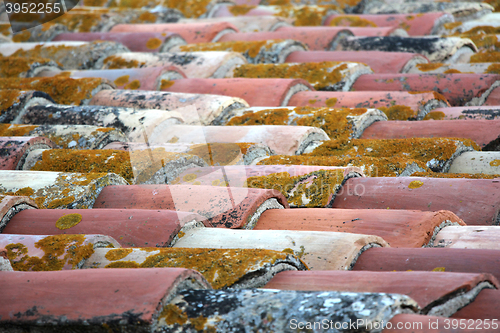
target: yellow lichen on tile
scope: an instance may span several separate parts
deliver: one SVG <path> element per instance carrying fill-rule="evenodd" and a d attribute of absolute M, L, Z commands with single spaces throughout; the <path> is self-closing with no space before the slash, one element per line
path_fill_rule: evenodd
<path fill-rule="evenodd" d="M 139 63 L 139 61 L 135 60 L 126 60 L 121 57 L 118 55 L 112 55 L 104 59 L 103 64 L 107 66 L 108 69 L 118 69 L 135 68 L 139 68 L 145 65 L 145 63 Z"/>
<path fill-rule="evenodd" d="M 155 49 L 159 48 L 162 44 L 162 40 L 161 40 L 158 38 L 151 38 L 147 41 L 146 46 L 147 48 L 152 50 Z"/>
<path fill-rule="evenodd" d="M 110 261 L 115 261 L 120 260 L 124 258 L 130 254 L 133 250 L 132 248 L 120 248 L 112 251 L 107 252 L 105 256 L 106 259 Z"/>
<path fill-rule="evenodd" d="M 41 64 L 46 63 L 51 60 L 46 58 L 28 57 L 0 57 L 0 78 L 15 78 L 19 77 L 26 72 L 31 69 L 32 65 L 37 63 Z"/>
<path fill-rule="evenodd" d="M 413 189 L 419 188 L 425 184 L 422 181 L 416 180 L 409 183 L 408 188 Z"/>
<path fill-rule="evenodd" d="M 355 16 L 347 16 L 341 15 L 334 18 L 330 21 L 329 26 L 340 26 L 361 27 L 377 27 L 377 25 L 373 22 L 369 20 L 365 19 Z"/>
<path fill-rule="evenodd" d="M 219 166 L 230 165 L 238 162 L 242 154 L 242 149 L 239 144 L 231 143 L 210 143 L 206 144 L 198 144 L 191 146 L 189 150 L 185 153 L 197 156 L 203 159 L 208 165 L 215 166 Z"/>
<path fill-rule="evenodd" d="M 440 68 L 446 64 L 440 63 L 421 63 L 416 65 L 416 66 L 420 71 L 425 72 L 432 71 L 436 69 Z"/>
<path fill-rule="evenodd" d="M 411 175 L 414 177 L 419 177 L 442 178 L 456 178 L 477 179 L 491 179 L 500 178 L 500 174 L 493 175 L 480 173 L 475 174 L 459 173 L 443 173 L 428 171 L 430 172 L 417 172 Z"/>
<path fill-rule="evenodd" d="M 130 76 L 128 75 L 124 75 L 119 77 L 113 82 L 118 86 L 121 86 L 127 84 L 129 82 Z"/>
<path fill-rule="evenodd" d="M 255 249 L 221 249 L 199 248 L 155 248 L 155 253 L 148 256 L 140 263 L 128 260 L 126 256 L 122 261 L 120 260 L 114 261 L 106 266 L 106 268 L 121 268 L 126 267 L 133 268 L 140 267 L 144 268 L 161 267 L 181 267 L 195 270 L 201 273 L 214 288 L 217 289 L 229 287 L 240 280 L 244 276 L 265 267 L 287 259 L 288 254 L 281 252 L 269 250 Z M 147 249 L 135 248 L 134 251 L 142 252 Z M 116 249 L 112 249 L 107 253 L 116 251 Z"/>
<path fill-rule="evenodd" d="M 0 114 L 2 113 L 15 104 L 20 102 L 20 98 L 22 94 L 23 93 L 19 90 L 11 89 L 4 89 L 0 90 Z M 7 124 L 2 125 L 5 126 L 9 124 Z M 1 84 L 0 82 L 0 86 L 1 88 Z"/>
<path fill-rule="evenodd" d="M 44 238 L 35 243 L 35 248 L 41 249 L 44 253 L 42 257 L 28 255 L 28 248 L 24 245 L 20 243 L 6 245 L 8 259 L 11 261 L 13 269 L 17 271 L 55 271 L 62 270 L 65 265 L 70 265 L 74 270 L 81 261 L 89 258 L 94 253 L 93 244 L 83 245 L 85 239 L 85 235 L 52 235 Z"/>
<path fill-rule="evenodd" d="M 492 161 L 488 164 L 491 166 L 495 167 L 500 166 L 500 159 L 496 159 Z"/>
<path fill-rule="evenodd" d="M 306 80 L 318 90 L 323 90 L 333 86 L 341 82 L 350 73 L 345 73 L 348 68 L 347 63 L 337 62 L 320 62 L 316 63 L 312 62 L 310 63 L 303 63 L 291 64 L 287 63 L 275 64 L 247 64 L 238 66 L 233 72 L 233 77 L 254 78 L 298 78 Z"/>
<path fill-rule="evenodd" d="M 247 186 L 251 188 L 270 189 L 278 190 L 286 197 L 289 204 L 296 207 L 324 207 L 329 203 L 332 196 L 340 187 L 344 179 L 343 170 L 321 170 L 312 172 L 306 175 L 291 177 L 288 172 L 276 173 L 265 176 L 256 176 L 247 178 Z"/>
<path fill-rule="evenodd" d="M 484 63 L 482 62 L 491 63 L 500 62 L 500 52 L 494 51 L 485 51 L 483 52 L 479 52 L 472 55 L 470 59 L 470 63 Z"/>
<path fill-rule="evenodd" d="M 29 136 L 29 133 L 38 127 L 40 126 L 38 125 L 30 125 L 10 124 L 0 124 L 0 136 Z M 4 92 L 10 92 L 7 90 L 3 90 L 1 91 L 0 92 L 0 104 L 1 110 L 4 110 L 2 103 L 3 102 L 7 102 L 1 98 L 4 96 L 2 96 Z"/>
<path fill-rule="evenodd" d="M 340 9 L 335 5 L 314 5 L 303 6 L 287 5 L 283 5 L 278 8 L 278 12 L 273 15 L 277 16 L 294 19 L 294 26 L 318 26 L 322 25 L 324 19 L 329 11 L 337 11 Z"/>
<path fill-rule="evenodd" d="M 256 8 L 256 6 L 240 5 L 232 5 L 234 6 L 229 6 L 228 8 L 231 14 L 235 16 L 245 15 L 246 14 L 251 10 L 255 8 Z"/>
<path fill-rule="evenodd" d="M 422 119 L 425 120 L 443 120 L 445 117 L 446 116 L 444 112 L 440 111 L 431 111 Z"/>
<path fill-rule="evenodd" d="M 75 226 L 80 223 L 82 219 L 82 215 L 77 213 L 72 213 L 74 214 L 67 214 L 61 217 L 56 221 L 55 225 L 58 229 L 63 230 L 69 229 Z"/>
<path fill-rule="evenodd" d="M 403 105 L 392 105 L 394 106 L 386 107 L 377 107 L 380 111 L 384 112 L 389 120 L 403 120 L 416 119 L 417 115 L 418 115 L 418 111 L 412 109 L 411 107 Z"/>

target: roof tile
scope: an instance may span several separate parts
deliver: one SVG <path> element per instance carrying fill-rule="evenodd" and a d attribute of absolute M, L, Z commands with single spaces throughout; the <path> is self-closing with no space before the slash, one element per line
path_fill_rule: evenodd
<path fill-rule="evenodd" d="M 56 146 L 51 140 L 44 137 L 8 137 L 2 136 L 0 139 L 0 170 L 23 170 L 27 157 L 31 151 L 39 149 L 50 149 Z"/>

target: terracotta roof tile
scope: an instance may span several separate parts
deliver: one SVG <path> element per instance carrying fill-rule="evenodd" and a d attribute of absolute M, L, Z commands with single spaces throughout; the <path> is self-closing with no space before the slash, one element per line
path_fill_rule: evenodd
<path fill-rule="evenodd" d="M 229 117 L 233 114 L 233 110 L 248 107 L 248 103 L 240 98 L 227 96 L 204 94 L 197 94 L 145 91 L 126 90 L 108 90 L 98 92 L 89 103 L 91 105 L 102 105 L 124 107 L 131 107 L 145 109 L 174 110 L 181 113 L 185 124 L 194 125 L 219 125 L 225 123 Z"/>
<path fill-rule="evenodd" d="M 395 13 L 391 14 L 332 14 L 326 18 L 324 24 L 330 26 L 355 26 L 378 27 L 398 27 L 404 29 L 411 36 L 440 35 L 444 29 L 443 24 L 455 22 L 453 16 L 447 13 L 437 11 L 433 12 L 420 13 L 412 15 Z"/>
<path fill-rule="evenodd" d="M 453 161 L 449 171 L 451 173 L 462 173 L 496 175 L 500 175 L 500 151 L 500 139 L 496 139 L 496 145 L 490 145 L 486 148 L 498 150 L 497 151 L 485 152 L 466 152 Z"/>
<path fill-rule="evenodd" d="M 359 322 L 358 330 L 369 331 L 381 326 L 381 321 L 385 323 L 396 314 L 403 313 L 413 313 L 418 310 L 417 303 L 407 296 L 394 294 L 330 292 L 315 292 L 293 291 L 263 290 L 240 290 L 228 291 L 224 290 L 190 291 L 182 292 L 182 295 L 170 303 L 167 309 L 182 314 L 184 318 L 188 318 L 187 313 L 191 319 L 182 320 L 180 325 L 181 329 L 190 329 L 200 316 L 207 319 L 206 325 L 199 325 L 200 329 L 208 327 L 216 331 L 238 330 L 243 327 L 251 329 L 260 329 L 266 331 L 274 330 L 284 332 L 297 329 L 301 327 L 313 330 L 315 323 L 326 322 L 331 331 L 335 330 L 335 323 L 340 327 L 349 327 L 349 322 Z M 175 327 L 172 322 L 170 329 Z"/>
<path fill-rule="evenodd" d="M 204 23 L 197 23 L 177 24 L 178 23 L 147 24 L 117 24 L 111 28 L 110 32 L 158 32 L 162 33 L 167 32 L 178 33 L 188 43 L 200 43 L 215 42 L 221 39 L 222 36 L 234 33 L 238 31 L 236 27 L 226 22 Z"/>
<path fill-rule="evenodd" d="M 398 272 L 340 271 L 326 271 L 282 272 L 276 275 L 265 287 L 272 289 L 321 291 L 366 292 L 381 292 L 407 295 L 416 301 L 421 309 L 421 313 L 436 316 L 449 317 L 462 307 L 472 303 L 474 299 L 482 290 L 492 288 L 496 289 L 499 285 L 498 280 L 490 274 L 474 274 L 437 272 L 433 273 L 425 272 Z"/>
<path fill-rule="evenodd" d="M 181 19 L 177 22 L 181 23 L 204 22 L 227 22 L 238 28 L 239 32 L 245 33 L 249 32 L 264 31 L 274 31 L 279 28 L 283 26 L 289 26 L 292 20 L 281 17 L 266 15 L 264 16 L 248 16 L 226 17 L 217 17 L 198 19 Z"/>
<path fill-rule="evenodd" d="M 490 120 L 500 118 L 500 108 L 493 106 L 479 106 L 475 107 L 460 107 L 438 108 L 430 112 L 433 113 L 440 113 L 435 116 L 446 120 L 463 119 L 486 119 Z M 444 114 L 444 119 L 442 115 L 442 114 Z"/>
<path fill-rule="evenodd" d="M 243 98 L 251 106 L 286 106 L 293 95 L 299 91 L 310 90 L 314 90 L 305 80 L 299 79 L 248 79 L 236 78 L 234 79 L 185 79 L 177 80 L 171 85 L 162 89 L 162 91 L 204 94 L 213 94 Z"/>
<path fill-rule="evenodd" d="M 419 137 L 425 138 L 436 137 L 459 137 L 471 139 L 479 145 L 484 150 L 497 150 L 500 143 L 498 138 L 500 134 L 500 120 L 478 120 L 451 120 L 415 122 L 397 121 L 378 122 L 371 125 L 364 131 L 361 138 L 372 139 L 385 139 Z M 450 171 L 454 173 L 460 171 Z"/>
<path fill-rule="evenodd" d="M 85 174 L 73 173 L 51 172 L 23 171 L 8 171 L 0 170 L 0 194 L 5 195 L 20 195 L 27 196 L 34 200 L 39 208 L 91 208 L 96 198 L 104 187 L 108 185 L 123 185 L 127 183 L 123 178 L 115 174 L 109 173 L 91 173 Z"/>
<path fill-rule="evenodd" d="M 87 104 L 94 94 L 104 89 L 114 89 L 113 83 L 97 78 L 74 79 L 63 77 L 49 77 L 47 78 L 10 78 L 0 80 L 0 94 L 4 96 L 12 96 L 12 90 L 17 90 L 15 102 L 19 98 L 20 105 L 13 104 L 13 109 L 9 109 L 10 104 L 7 104 L 7 111 L 12 112 L 12 115 L 9 114 L 8 118 L 1 119 L 2 122 L 11 122 L 26 106 L 40 104 L 47 104 L 47 100 L 53 99 L 56 103 L 78 105 Z M 13 101 L 9 97 L 6 101 Z M 26 97 L 16 97 L 21 95 Z M 36 99 L 31 102 L 35 97 Z"/>
<path fill-rule="evenodd" d="M 90 43 L 82 42 L 57 42 L 35 43 L 13 43 L 11 44 L 3 43 L 1 53 L 4 56 L 31 57 L 36 57 L 47 58 L 61 63 L 64 69 L 97 69 L 101 68 L 103 60 L 110 55 L 129 51 L 126 47 L 119 43 L 106 41 L 98 41 Z"/>
<path fill-rule="evenodd" d="M 174 66 L 161 66 L 157 67 L 138 68 L 126 69 L 113 69 L 95 70 L 73 71 L 68 71 L 61 74 L 75 79 L 86 78 L 101 78 L 114 83 L 117 89 L 144 90 L 154 91 L 160 89 L 164 81 L 168 81 L 185 78 L 185 74 L 178 68 Z"/>
<path fill-rule="evenodd" d="M 376 91 L 380 90 L 385 91 L 389 90 L 402 91 L 435 91 L 443 95 L 452 106 L 482 105 L 493 89 L 498 86 L 499 75 L 491 74 L 369 74 L 360 76 L 353 85 L 352 90 L 361 91 Z"/>
<path fill-rule="evenodd" d="M 461 309 L 457 312 L 450 317 L 452 318 L 480 319 L 500 319 L 500 309 L 499 298 L 500 294 L 498 290 L 484 290 L 476 297 L 474 301 Z M 496 326 L 491 326 L 492 332 L 499 329 Z M 473 328 L 480 329 L 477 326 Z"/>
<path fill-rule="evenodd" d="M 498 260 L 498 250 L 470 249 L 427 248 L 391 248 L 372 248 L 362 253 L 353 267 L 353 270 L 372 271 L 381 271 L 390 272 L 394 271 L 401 272 L 410 270 L 414 271 L 441 272 L 484 273 L 490 273 L 498 279 L 500 276 L 500 271 L 497 264 Z"/>
<path fill-rule="evenodd" d="M 212 226 L 205 218 L 198 214 L 179 211 L 131 209 L 74 209 L 70 211 L 58 209 L 36 210 L 27 209 L 17 213 L 8 222 L 7 227 L 3 230 L 3 234 L 45 235 L 74 234 L 104 234 L 113 238 L 123 247 L 164 247 L 173 245 L 182 233 L 194 227 Z"/>
<path fill-rule="evenodd" d="M 479 249 L 493 249 L 497 250 L 500 249 L 499 244 L 499 236 L 500 228 L 497 226 L 473 226 L 461 227 L 449 226 L 439 231 L 434 242 L 434 246 L 439 247 L 456 248 Z"/>
<path fill-rule="evenodd" d="M 220 78 L 231 77 L 234 67 L 247 63 L 247 60 L 240 54 L 236 52 L 222 52 L 212 51 L 210 52 L 193 52 L 187 53 L 183 52 L 169 53 L 164 52 L 156 54 L 135 52 L 117 54 L 106 59 L 104 63 L 104 68 L 114 69 L 115 68 L 147 67 L 176 66 L 189 78 Z"/>
<path fill-rule="evenodd" d="M 42 149 L 50 149 L 56 146 L 51 140 L 44 137 L 14 137 L 0 136 L 0 170 L 23 170 L 28 156 L 33 150 Z"/>
<path fill-rule="evenodd" d="M 84 262 L 89 259 L 97 248 L 116 247 L 120 247 L 119 243 L 111 237 L 102 235 L 85 235 L 81 234 L 77 235 L 70 234 L 62 235 L 30 235 L 0 234 L 0 247 L 7 249 L 7 256 L 11 263 L 14 271 L 53 271 L 75 269 L 81 268 Z"/>
<path fill-rule="evenodd" d="M 337 91 L 341 90 L 346 91 L 350 90 L 352 85 L 360 75 L 373 73 L 371 69 L 364 64 L 352 62 L 337 62 L 327 61 L 329 62 L 307 63 L 262 64 L 249 64 L 237 66 L 233 71 L 233 77 L 252 78 L 292 78 L 305 79 L 317 90 Z"/>
<path fill-rule="evenodd" d="M 385 112 L 390 120 L 395 120 L 422 119 L 429 112 L 433 109 L 439 107 L 445 107 L 449 105 L 445 98 L 432 91 L 422 92 L 414 93 L 416 92 L 396 91 L 387 90 L 385 91 L 342 91 L 334 92 L 302 91 L 295 94 L 289 100 L 288 105 L 299 106 L 326 107 L 324 106 L 346 108 L 378 108 Z"/>
<path fill-rule="evenodd" d="M 246 249 L 264 248 L 269 250 L 280 251 L 293 254 L 298 257 L 312 270 L 348 270 L 353 266 L 361 253 L 372 247 L 383 247 L 388 246 L 384 239 L 376 236 L 345 233 L 339 233 L 308 231 L 278 230 L 243 230 L 206 228 L 190 229 L 173 247 L 206 248 L 212 248 L 229 249 L 233 248 Z"/>
<path fill-rule="evenodd" d="M 200 43 L 183 45 L 172 49 L 171 52 L 200 52 L 211 51 L 240 52 L 246 59 L 250 63 L 258 64 L 261 63 L 283 63 L 289 54 L 296 51 L 302 51 L 307 50 L 307 46 L 300 42 L 290 39 L 265 39 L 267 40 L 245 41 L 241 41 L 237 40 L 233 41 L 226 41 L 210 43 Z"/>
<path fill-rule="evenodd" d="M 19 212 L 29 209 L 36 209 L 37 207 L 36 203 L 30 198 L 26 196 L 10 196 L 0 195 L 0 233 L 4 229 L 7 224 L 11 219 L 14 216 Z"/>
<path fill-rule="evenodd" d="M 308 269 L 300 259 L 286 252 L 256 249 L 240 249 L 188 248 L 173 247 L 175 248 L 139 248 L 117 249 L 95 249 L 92 255 L 86 259 L 82 268 L 150 268 L 178 267 L 192 269 L 200 272 L 215 289 L 228 288 L 244 289 L 263 287 L 277 272 L 289 270 L 303 270 Z"/>
<path fill-rule="evenodd" d="M 56 324 L 86 330 L 92 327 L 120 327 L 135 331 L 139 329 L 149 330 L 157 324 L 161 306 L 170 302 L 181 291 L 187 289 L 205 289 L 210 287 L 205 279 L 198 273 L 190 270 L 178 268 L 165 268 L 163 269 L 117 269 L 52 272 L 16 272 L 2 273 L 3 301 L 0 306 L 1 320 L 0 324 L 5 327 L 52 327 Z M 34 288 L 39 291 L 28 297 L 19 297 L 19 293 L 27 292 Z M 68 311 L 68 309 L 78 309 L 83 303 L 91 305 L 81 311 Z M 13 316 L 12 313 L 28 313 L 32 315 Z"/>
<path fill-rule="evenodd" d="M 169 126 L 183 122 L 182 115 L 178 112 L 174 111 L 164 112 L 159 112 L 155 110 L 141 110 L 129 108 L 98 106 L 89 105 L 79 106 L 72 106 L 52 104 L 43 106 L 30 106 L 20 118 L 17 122 L 27 124 L 52 125 L 78 125 L 109 126 L 120 130 L 127 136 L 130 141 L 144 142 L 145 136 L 154 142 L 155 133 L 161 134 L 161 130 Z"/>
<path fill-rule="evenodd" d="M 168 152 L 177 153 L 185 153 L 191 155 L 197 156 L 204 160 L 207 165 L 212 166 L 239 165 L 253 165 L 264 158 L 272 155 L 270 148 L 262 144 L 246 143 L 215 143 L 199 144 L 177 143 L 166 143 L 151 146 L 145 143 L 123 142 L 112 142 L 102 149 L 110 149 L 131 151 L 140 150 L 144 150 L 160 148 Z M 198 166 L 197 170 L 202 169 Z M 187 173 L 184 170 L 183 174 Z"/>
<path fill-rule="evenodd" d="M 112 142 L 124 142 L 128 140 L 122 132 L 111 127 L 103 127 L 87 125 L 31 125 L 9 124 L 0 124 L 0 136 L 25 137 L 35 136 L 44 137 L 55 143 L 59 148 L 70 149 L 101 149 L 108 144 Z"/>
<path fill-rule="evenodd" d="M 477 48 L 473 42 L 468 38 L 448 37 L 438 37 L 432 36 L 418 37 L 383 36 L 385 37 L 348 37 L 339 41 L 338 46 L 331 50 L 356 51 L 375 51 L 412 52 L 421 54 L 425 56 L 432 62 L 439 62 L 443 61 L 450 62 L 468 62 L 468 57 L 475 52 L 477 52 Z"/>
<path fill-rule="evenodd" d="M 133 52 L 163 52 L 175 46 L 186 44 L 186 41 L 179 34 L 175 33 L 145 32 L 133 32 L 125 33 L 103 32 L 101 33 L 97 32 L 87 32 L 83 33 L 61 33 L 51 40 L 56 41 L 91 41 L 100 40 L 115 41 L 121 43 Z"/>
<path fill-rule="evenodd" d="M 202 126 L 180 125 L 173 125 L 168 127 L 168 130 L 155 136 L 149 135 L 149 140 L 150 144 L 158 144 L 162 142 L 179 143 L 246 143 L 251 142 L 263 144 L 269 147 L 274 154 L 293 155 L 298 155 L 312 150 L 321 144 L 322 141 L 329 139 L 327 134 L 323 130 L 319 128 L 308 126 L 293 126 L 277 125 L 255 126 Z"/>
<path fill-rule="evenodd" d="M 440 63 L 420 64 L 416 64 L 414 67 L 407 71 L 407 73 L 432 74 L 447 74 L 451 73 L 462 74 L 460 73 L 469 74 L 497 74 L 497 64 L 488 62 L 484 63 L 454 63 L 448 64 Z"/>
<path fill-rule="evenodd" d="M 264 212 L 253 230 L 274 230 L 325 231 L 345 233 L 353 233 L 378 236 L 382 238 L 392 247 L 421 247 L 435 243 L 436 234 L 445 227 L 451 225 L 466 225 L 463 221 L 450 211 L 427 212 L 410 210 L 356 209 L 335 209 L 331 210 L 318 208 L 313 208 L 304 209 L 282 210 L 284 211 L 271 210 Z M 354 189 L 343 187 L 342 191 L 353 191 Z"/>
<path fill-rule="evenodd" d="M 349 61 L 367 64 L 375 73 L 405 73 L 414 68 L 416 64 L 428 64 L 428 59 L 421 55 L 408 52 L 394 52 L 372 51 L 359 52 L 355 51 L 295 51 L 287 57 L 286 62 L 304 63 L 328 61 Z"/>
<path fill-rule="evenodd" d="M 0 122 L 7 123 L 13 121 L 29 106 L 38 104 L 43 105 L 54 102 L 49 95 L 43 92 L 35 91 L 24 91 L 16 89 L 3 89 L 1 82 L 0 85 Z"/>
<path fill-rule="evenodd" d="M 126 186 L 107 186 L 100 193 L 93 208 L 140 209 L 164 209 L 191 212 L 195 212 L 207 218 L 215 227 L 241 228 L 255 223 L 263 212 L 269 209 L 281 209 L 289 207 L 287 201 L 280 192 L 273 190 L 239 188 L 235 187 L 225 187 L 190 185 L 130 185 Z"/>
<path fill-rule="evenodd" d="M 394 28 L 381 28 L 337 27 L 282 27 L 275 31 L 269 32 L 236 33 L 223 36 L 220 40 L 221 42 L 252 41 L 277 40 L 294 40 L 305 44 L 311 50 L 318 51 L 331 50 L 335 50 L 338 44 L 344 37 L 357 35 L 361 36 L 365 35 L 374 36 L 385 36 L 389 35 L 393 32 Z"/>

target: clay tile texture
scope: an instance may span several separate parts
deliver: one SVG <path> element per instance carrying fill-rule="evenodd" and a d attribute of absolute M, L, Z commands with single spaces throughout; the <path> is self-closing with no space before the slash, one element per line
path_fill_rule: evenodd
<path fill-rule="evenodd" d="M 12 21 L 27 19 L 30 13 L 9 13 L 10 0 L 0 6 L 0 331 L 8 333 L 30 332 L 127 333 L 204 332 L 414 332 L 500 332 L 500 323 L 486 327 L 485 319 L 500 320 L 500 78 L 500 1 L 292 0 L 66 0 L 63 12 L 48 14 L 46 22 L 32 28 Z M 467 327 L 453 327 L 454 320 L 467 320 Z"/>

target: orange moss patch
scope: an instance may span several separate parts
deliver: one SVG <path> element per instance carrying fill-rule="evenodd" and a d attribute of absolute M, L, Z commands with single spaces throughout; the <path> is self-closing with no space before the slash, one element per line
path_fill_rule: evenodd
<path fill-rule="evenodd" d="M 19 90 L 8 89 L 4 90 L 0 90 L 0 114 L 4 111 L 11 107 L 15 104 L 20 102 L 20 98 L 22 94 L 23 93 Z M 0 82 L 0 88 L 1 86 L 1 80 Z M 4 126 L 6 125 L 8 124 L 4 124 Z"/>
<path fill-rule="evenodd" d="M 377 27 L 377 26 L 374 22 L 355 16 L 345 16 L 341 15 L 343 16 L 338 16 L 334 18 L 330 21 L 329 26 L 340 26 L 361 27 Z"/>
<path fill-rule="evenodd" d="M 495 62 L 500 62 L 500 52 L 492 51 L 488 51 L 484 52 L 481 52 L 473 54 L 470 59 L 470 63 L 475 63 L 490 62 L 494 63 Z"/>
<path fill-rule="evenodd" d="M 434 70 L 440 68 L 446 64 L 440 63 L 426 63 L 424 64 L 421 63 L 416 65 L 416 67 L 421 71 L 425 72 Z"/>
<path fill-rule="evenodd" d="M 179 324 L 177 325 L 182 325 L 186 323 L 188 319 L 188 316 L 177 306 L 173 304 L 166 304 L 168 305 L 164 306 L 158 318 L 158 320 L 164 319 L 166 323 L 166 324 L 170 325 Z"/>
<path fill-rule="evenodd" d="M 500 166 L 500 160 L 498 159 L 492 161 L 488 164 L 491 166 L 496 167 Z"/>
<path fill-rule="evenodd" d="M 208 8 L 212 1 L 210 0 L 181 0 L 183 1 L 175 0 L 164 0 L 163 5 L 169 8 L 173 8 L 178 10 L 182 12 L 186 18 L 197 18 L 202 15 L 205 14 Z M 133 0 L 134 2 L 138 0 Z"/>
<path fill-rule="evenodd" d="M 99 78 L 89 78 L 75 79 L 60 77 L 49 77 L 47 78 L 12 78 L 0 80 L 0 89 L 36 90 L 44 92 L 53 98 L 56 103 L 68 105 L 80 105 L 83 100 L 92 98 L 91 92 L 104 82 Z"/>
<path fill-rule="evenodd" d="M 141 84 L 139 80 L 133 80 L 122 89 L 128 89 L 132 90 L 139 89 L 141 86 Z"/>
<path fill-rule="evenodd" d="M 110 261 L 115 261 L 120 260 L 124 258 L 130 254 L 133 250 L 132 248 L 120 248 L 112 251 L 107 252 L 105 256 L 106 259 Z"/>
<path fill-rule="evenodd" d="M 325 108 L 297 107 L 292 110 L 284 109 L 269 109 L 256 112 L 243 114 L 242 116 L 232 118 L 227 125 L 288 125 L 309 126 L 318 127 L 324 130 L 328 134 L 330 138 L 348 140 L 352 133 L 352 125 L 347 116 L 358 116 L 363 114 L 368 110 L 363 108 L 355 109 L 333 109 Z"/>
<path fill-rule="evenodd" d="M 419 188 L 425 184 L 422 181 L 416 180 L 409 183 L 408 188 L 413 189 Z"/>
<path fill-rule="evenodd" d="M 322 90 L 331 87 L 340 82 L 344 79 L 344 72 L 348 67 L 346 63 L 338 62 L 318 62 L 320 63 L 276 64 L 247 64 L 238 66 L 233 72 L 234 77 L 255 78 L 300 78 L 306 80 L 318 90 Z"/>
<path fill-rule="evenodd" d="M 486 71 L 486 73 L 491 74 L 500 74 L 500 64 L 496 63 L 492 63 L 494 64 L 489 65 Z"/>
<path fill-rule="evenodd" d="M 0 136 L 29 136 L 29 133 L 38 127 L 38 125 L 29 125 L 7 124 L 0 124 Z M 5 91 L 0 91 L 0 104 L 2 101 L 2 92 L 4 92 Z"/>
<path fill-rule="evenodd" d="M 28 30 L 24 30 L 24 31 L 14 34 L 13 38 L 12 36 L 12 41 L 15 42 L 26 42 L 30 39 L 31 35 L 30 31 Z"/>
<path fill-rule="evenodd" d="M 164 90 L 169 88 L 174 85 L 175 81 L 171 80 L 167 80 L 163 79 L 162 78 L 160 86 L 160 90 Z"/>
<path fill-rule="evenodd" d="M 113 82 L 119 87 L 120 86 L 126 85 L 129 81 L 130 77 L 129 75 L 124 75 L 119 77 Z"/>
<path fill-rule="evenodd" d="M 38 63 L 42 64 L 47 63 L 51 60 L 50 59 L 30 57 L 0 57 L 0 78 L 15 78 L 19 77 L 23 74 L 30 70 L 33 64 Z"/>
<path fill-rule="evenodd" d="M 232 15 L 233 14 L 235 16 L 245 15 L 246 14 L 251 10 L 255 8 L 256 8 L 256 6 L 240 5 L 235 5 L 233 6 L 229 6 L 228 8 Z"/>
<path fill-rule="evenodd" d="M 500 174 L 494 175 L 484 174 L 480 173 L 476 174 L 458 173 L 443 173 L 433 172 L 429 171 L 431 172 L 417 172 L 411 175 L 414 177 L 419 177 L 442 178 L 456 178 L 479 179 L 491 179 L 500 178 Z"/>
<path fill-rule="evenodd" d="M 279 11 L 274 15 L 277 16 L 294 19 L 294 26 L 318 26 L 322 25 L 324 19 L 327 15 L 329 11 L 337 11 L 340 9 L 335 5 L 296 6 L 292 5 L 284 5 L 279 7 Z"/>
<path fill-rule="evenodd" d="M 17 271 L 55 271 L 62 270 L 65 265 L 70 265 L 74 270 L 81 261 L 87 259 L 94 253 L 93 244 L 83 245 L 85 239 L 85 235 L 53 235 L 46 237 L 35 243 L 35 247 L 44 251 L 44 255 L 41 257 L 28 255 L 28 248 L 24 245 L 20 243 L 6 245 L 8 259 L 11 261 L 13 269 Z"/>
<path fill-rule="evenodd" d="M 462 73 L 462 72 L 456 69 L 454 69 L 450 68 L 443 72 L 445 74 L 458 74 Z"/>
<path fill-rule="evenodd" d="M 56 227 L 61 230 L 65 230 L 73 227 L 80 223 L 82 219 L 82 215 L 80 214 L 75 213 L 73 214 L 67 214 L 59 218 L 56 222 Z"/>
<path fill-rule="evenodd" d="M 147 41 L 146 46 L 147 48 L 152 50 L 155 49 L 159 48 L 162 44 L 162 41 L 158 38 L 151 38 Z"/>
<path fill-rule="evenodd" d="M 445 117 L 445 113 L 440 111 L 431 111 L 422 119 L 425 120 L 443 120 Z"/>
<path fill-rule="evenodd" d="M 254 58 L 263 50 L 269 50 L 273 46 L 278 43 L 282 42 L 284 40 L 266 40 L 262 41 L 230 41 L 226 42 L 206 43 L 188 44 L 179 46 L 180 51 L 187 52 L 214 51 L 220 51 L 239 52 L 243 54 L 247 54 L 249 57 Z"/>
<path fill-rule="evenodd" d="M 106 268 L 136 267 L 146 268 L 159 267 L 180 267 L 192 269 L 200 272 L 215 289 L 229 287 L 240 280 L 243 276 L 256 271 L 265 266 L 274 264 L 278 261 L 286 260 L 289 255 L 285 253 L 270 250 L 254 249 L 221 249 L 199 248 L 156 248 L 153 254 L 148 255 L 142 263 L 138 263 L 133 261 L 115 261 L 107 265 Z M 118 249 L 112 249 L 107 253 L 116 251 Z M 142 252 L 143 249 L 133 249 Z"/>
<path fill-rule="evenodd" d="M 385 113 L 388 118 L 388 120 L 403 120 L 416 119 L 418 112 L 414 110 L 410 107 L 403 105 L 393 105 L 395 106 L 387 107 L 376 107 L 380 110 Z"/>
<path fill-rule="evenodd" d="M 146 64 L 144 63 L 140 63 L 136 60 L 126 60 L 116 55 L 112 55 L 104 59 L 103 64 L 109 69 L 116 69 L 135 68 L 139 68 Z"/>
<path fill-rule="evenodd" d="M 155 23 L 157 19 L 156 15 L 150 12 L 144 12 L 137 18 L 139 19 L 135 20 L 143 23 Z M 157 47 L 153 47 L 154 50 Z"/>
<path fill-rule="evenodd" d="M 187 153 L 191 155 L 195 155 L 203 159 L 208 165 L 215 166 L 231 165 L 236 163 L 242 155 L 241 149 L 239 145 L 234 143 L 211 143 L 205 144 L 193 145 Z"/>

